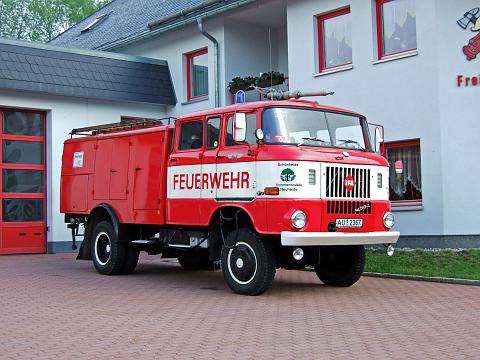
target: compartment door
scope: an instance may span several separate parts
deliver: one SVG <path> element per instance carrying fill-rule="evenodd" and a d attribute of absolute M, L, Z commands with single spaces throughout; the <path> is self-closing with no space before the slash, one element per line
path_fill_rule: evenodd
<path fill-rule="evenodd" d="M 94 184 L 94 199 L 102 200 L 105 199 L 109 199 L 110 193 L 110 176 L 112 145 L 112 139 L 107 139 L 105 140 L 99 140 L 97 143 L 96 150 Z"/>
<path fill-rule="evenodd" d="M 127 199 L 128 175 L 128 171 L 130 147 L 130 137 L 114 138 L 113 140 L 112 147 L 112 152 L 110 168 L 110 199 Z"/>
<path fill-rule="evenodd" d="M 164 132 L 156 132 L 137 136 L 132 139 L 134 148 L 134 171 L 135 175 L 134 182 L 134 210 L 153 210 L 158 209 L 161 205 L 161 182 L 164 177 L 162 173 L 162 166 L 163 156 L 162 156 L 164 136 Z"/>

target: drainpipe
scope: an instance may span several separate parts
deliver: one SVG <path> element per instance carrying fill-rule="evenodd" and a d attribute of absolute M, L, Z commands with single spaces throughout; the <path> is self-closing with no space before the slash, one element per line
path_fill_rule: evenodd
<path fill-rule="evenodd" d="M 214 71 L 215 95 L 215 107 L 220 107 L 220 88 L 219 84 L 220 78 L 220 63 L 219 48 L 219 44 L 217 40 L 210 34 L 204 30 L 203 25 L 203 18 L 198 18 L 197 21 L 199 31 L 208 39 L 213 43 L 214 47 L 215 68 Z"/>

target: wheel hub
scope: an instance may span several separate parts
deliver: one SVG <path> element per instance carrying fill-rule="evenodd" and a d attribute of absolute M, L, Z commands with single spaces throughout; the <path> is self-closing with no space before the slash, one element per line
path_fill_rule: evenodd
<path fill-rule="evenodd" d="M 103 233 L 98 234 L 95 240 L 95 254 L 97 262 L 102 265 L 106 265 L 108 262 L 110 257 L 111 251 L 111 242 L 109 237 L 105 232 L 101 232 Z"/>
<path fill-rule="evenodd" d="M 235 248 L 230 250 L 228 257 L 228 267 L 230 274 L 237 283 L 242 284 L 247 284 L 251 282 L 255 276 L 257 271 L 257 259 L 255 254 L 252 248 L 249 244 L 243 242 L 239 242 Z"/>

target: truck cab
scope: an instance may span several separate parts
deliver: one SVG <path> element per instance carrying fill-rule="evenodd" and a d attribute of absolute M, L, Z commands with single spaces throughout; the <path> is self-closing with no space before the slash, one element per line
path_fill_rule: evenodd
<path fill-rule="evenodd" d="M 122 199 L 103 199 L 100 203 L 86 194 L 88 206 L 82 214 L 73 212 L 67 198 L 74 197 L 72 190 L 62 189 L 62 211 L 66 213 L 66 220 L 75 232 L 80 224 L 85 225 L 85 235 L 79 257 L 92 260 L 100 273 L 111 274 L 134 271 L 140 250 L 177 258 L 183 267 L 189 269 L 203 269 L 221 267 L 227 284 L 236 293 L 250 295 L 262 294 L 272 283 L 277 267 L 294 270 L 312 266 L 323 283 L 334 286 L 351 286 L 361 277 L 365 261 L 364 246 L 372 244 L 395 244 L 400 234 L 391 230 L 393 222 L 389 199 L 389 164 L 379 153 L 381 138 L 378 129 L 372 130 L 364 116 L 347 110 L 323 106 L 315 102 L 300 100 L 265 101 L 218 108 L 186 115 L 176 120 L 174 125 L 119 131 L 109 134 L 90 134 L 89 139 L 99 142 L 99 136 L 128 137 L 128 144 L 141 143 L 139 136 L 160 131 L 163 144 L 154 157 L 148 150 L 156 146 L 143 143 L 140 155 L 145 166 L 135 166 L 133 149 L 129 155 L 129 169 L 124 169 L 127 188 Z M 153 202 L 148 215 L 128 204 L 135 202 L 135 194 L 147 199 L 151 193 L 158 201 Z M 115 247 L 123 249 L 115 267 L 107 266 L 112 259 Z M 72 151 L 64 151 L 64 163 L 75 161 Z M 105 224 L 98 229 L 99 223 L 109 222 L 117 231 L 109 232 Z M 91 171 L 92 182 L 101 181 L 99 175 Z M 101 157 L 98 145 L 92 158 Z M 144 167 L 155 169 L 142 174 Z M 62 181 L 69 173 L 62 170 Z"/>

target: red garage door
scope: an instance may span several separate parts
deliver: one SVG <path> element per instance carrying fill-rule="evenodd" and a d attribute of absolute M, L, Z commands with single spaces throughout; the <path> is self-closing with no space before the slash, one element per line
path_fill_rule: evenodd
<path fill-rule="evenodd" d="M 45 218 L 46 208 L 46 202 L 45 181 L 46 177 L 45 148 L 45 113 L 10 109 L 0 109 L 0 119 L 1 127 L 0 138 L 2 146 L 0 148 L 1 171 L 0 175 L 2 187 L 0 192 L 2 205 L 0 209 L 0 254 L 31 253 L 41 253 L 46 251 L 46 222 Z"/>

